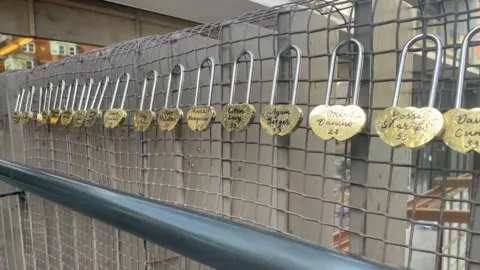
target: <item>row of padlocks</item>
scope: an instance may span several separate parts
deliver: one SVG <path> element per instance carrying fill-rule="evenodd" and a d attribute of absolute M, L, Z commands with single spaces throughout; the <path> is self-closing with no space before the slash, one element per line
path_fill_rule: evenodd
<path fill-rule="evenodd" d="M 376 127 L 379 137 L 387 144 L 393 147 L 404 145 L 409 148 L 421 147 L 437 136 L 442 135 L 444 142 L 457 152 L 480 151 L 480 114 L 478 109 L 466 110 L 460 108 L 464 84 L 468 45 L 472 36 L 480 30 L 480 26 L 475 28 L 466 35 L 463 41 L 457 90 L 455 108 L 442 115 L 434 106 L 443 52 L 443 44 L 438 36 L 431 34 L 420 34 L 410 39 L 405 45 L 402 51 L 392 107 L 386 109 L 376 118 Z M 88 103 L 94 82 L 91 78 L 88 85 L 84 85 L 76 109 L 74 105 L 78 87 L 78 79 L 69 86 L 65 107 L 61 107 L 66 83 L 63 81 L 57 86 L 53 106 L 51 107 L 53 87 L 51 83 L 44 89 L 40 88 L 38 114 L 34 115 L 32 105 L 35 87 L 28 91 L 25 105 L 23 102 L 25 89 L 18 95 L 12 119 L 13 123 L 27 123 L 36 121 L 38 125 L 55 124 L 60 123 L 65 126 L 82 127 L 92 127 L 103 116 L 104 128 L 116 128 L 122 125 L 128 114 L 124 107 L 130 76 L 127 72 L 117 79 L 110 108 L 103 113 L 100 107 L 110 78 L 105 77 L 99 82 L 91 104 Z M 341 141 L 352 138 L 364 128 L 366 121 L 366 114 L 358 104 L 364 50 L 362 45 L 358 40 L 350 39 L 339 43 L 334 50 L 331 57 L 325 104 L 315 107 L 309 115 L 309 124 L 316 135 L 325 140 L 335 139 Z M 291 45 L 280 50 L 276 58 L 270 104 L 264 107 L 260 114 L 260 124 L 269 135 L 284 136 L 292 133 L 298 128 L 304 116 L 302 109 L 295 104 L 301 63 L 301 51 L 297 46 Z M 153 111 L 154 93 L 158 75 L 155 69 L 145 76 L 139 110 L 134 113 L 134 128 L 140 132 L 149 131 L 157 121 L 160 130 L 174 131 L 182 121 L 184 113 L 179 107 L 182 90 L 184 67 L 180 64 L 176 64 L 169 75 L 164 108 L 157 112 Z M 413 44 L 421 39 L 428 39 L 434 42 L 436 50 L 436 58 L 429 100 L 428 107 L 418 108 L 413 107 L 401 108 L 397 106 L 408 51 Z M 239 54 L 233 65 L 229 104 L 223 106 L 221 113 L 221 122 L 224 128 L 231 132 L 241 132 L 247 130 L 255 117 L 256 109 L 249 102 L 254 63 L 254 54 L 248 50 Z M 352 105 L 329 105 L 338 49 L 351 43 L 357 46 L 357 62 Z M 199 83 L 202 69 L 207 62 L 214 68 L 215 64 L 214 58 L 206 57 L 198 67 L 195 98 L 194 105 L 187 111 L 186 120 L 189 128 L 194 131 L 204 131 L 208 129 L 216 117 L 216 110 L 210 103 L 212 96 L 214 73 L 215 69 L 211 68 L 208 101 L 207 105 L 198 105 Z M 296 66 L 291 104 L 274 104 L 277 82 L 279 63 L 284 54 L 292 49 L 296 54 Z M 249 57 L 249 72 L 245 103 L 233 103 L 238 60 L 245 55 Z M 179 72 L 179 85 L 176 107 L 171 109 L 167 106 L 171 90 L 172 76 Z M 143 109 L 149 76 L 153 76 L 153 86 L 148 110 Z M 125 87 L 119 109 L 113 107 L 121 79 L 125 79 Z M 74 90 L 71 105 L 69 103 L 72 86 Z M 85 104 L 82 104 L 85 91 L 87 95 Z M 56 99 L 60 90 L 60 98 Z"/>

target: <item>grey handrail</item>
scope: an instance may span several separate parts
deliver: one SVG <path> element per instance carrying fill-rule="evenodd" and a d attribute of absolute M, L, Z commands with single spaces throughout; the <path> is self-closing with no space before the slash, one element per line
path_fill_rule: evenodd
<path fill-rule="evenodd" d="M 79 180 L 75 180 L 30 167 L 6 161 L 0 160 L 0 180 L 59 204 L 99 220 L 120 229 L 131 233 L 204 264 L 217 269 L 234 270 L 240 269 L 283 270 L 356 269 L 360 270 L 375 269 L 392 269 L 358 257 L 303 242 L 278 233 L 268 231 L 179 207 L 114 190 L 105 188 Z"/>

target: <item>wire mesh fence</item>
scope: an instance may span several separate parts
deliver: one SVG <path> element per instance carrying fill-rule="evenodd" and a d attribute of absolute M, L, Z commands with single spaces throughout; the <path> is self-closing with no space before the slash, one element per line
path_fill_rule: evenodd
<path fill-rule="evenodd" d="M 81 100 L 89 106 L 100 98 L 93 94 L 106 75 L 109 79 L 100 109 L 107 110 L 113 99 L 115 108 L 119 108 L 124 86 L 127 90 L 125 106 L 128 115 L 122 127 L 115 129 L 105 129 L 101 120 L 90 128 L 75 128 L 58 125 L 13 125 L 5 118 L 1 127 L 3 157 L 112 188 L 262 227 L 318 244 L 351 252 L 391 265 L 417 269 L 475 269 L 480 266 L 478 244 L 479 222 L 476 214 L 477 198 L 478 157 L 476 153 L 462 154 L 449 149 L 439 137 L 420 149 L 392 148 L 382 142 L 375 128 L 375 119 L 383 109 L 391 106 L 400 54 L 406 41 L 419 33 L 434 33 L 442 39 L 444 51 L 435 107 L 443 111 L 453 108 L 461 43 L 468 31 L 477 26 L 479 7 L 477 0 L 347 0 L 325 1 L 295 3 L 269 8 L 226 20 L 198 26 L 164 35 L 147 37 L 118 44 L 25 71 L 1 74 L 0 81 L 9 98 L 2 105 L 2 116 L 12 112 L 18 92 L 36 87 L 32 107 L 35 114 L 41 104 L 37 90 L 52 83 L 54 91 L 61 80 L 66 82 L 62 103 L 77 106 Z M 158 72 L 153 107 L 156 112 L 165 105 L 169 74 L 177 63 L 186 67 L 179 107 L 186 112 L 195 102 L 198 67 L 207 56 L 215 61 L 211 105 L 218 111 L 229 102 L 233 63 L 241 51 L 250 50 L 254 56 L 254 70 L 251 85 L 250 103 L 259 111 L 270 103 L 276 55 L 284 46 L 293 45 L 300 47 L 301 59 L 296 102 L 307 115 L 316 106 L 324 103 L 332 51 L 338 43 L 354 37 L 363 44 L 365 52 L 359 104 L 367 114 L 367 124 L 361 133 L 346 142 L 324 141 L 316 136 L 305 118 L 293 134 L 285 137 L 271 136 L 261 129 L 258 113 L 246 132 L 228 132 L 222 128 L 219 116 L 206 132 L 192 132 L 185 121 L 173 132 L 162 131 L 156 127 L 147 132 L 135 132 L 132 115 L 139 110 L 144 79 L 153 70 Z M 208 268 L 146 241 L 33 195 L 24 198 L 2 198 L 2 221 L 6 244 L 0 254 L 10 269 L 176 269 L 205 269 Z M 400 106 L 426 107 L 428 101 L 436 51 L 430 41 L 416 43 L 409 53 L 400 96 Z M 357 58 L 353 46 L 340 50 L 330 104 L 351 104 Z M 476 47 L 476 37 L 470 45 L 464 100 L 464 108 L 475 108 L 478 101 L 480 51 Z M 275 103 L 292 102 L 296 57 L 292 54 L 281 58 Z M 244 102 L 248 85 L 249 59 L 239 61 L 234 102 Z M 207 66 L 199 78 L 198 104 L 209 104 L 209 74 Z M 174 107 L 180 94 L 178 76 L 174 76 L 167 106 Z M 81 98 L 81 88 L 94 80 L 92 95 Z M 125 73 L 130 75 L 129 84 L 121 80 L 117 96 L 113 96 L 117 79 Z M 80 80 L 77 95 L 67 93 L 75 79 Z M 147 91 L 145 105 L 149 102 L 151 93 Z M 13 188 L 2 185 L 4 191 Z"/>

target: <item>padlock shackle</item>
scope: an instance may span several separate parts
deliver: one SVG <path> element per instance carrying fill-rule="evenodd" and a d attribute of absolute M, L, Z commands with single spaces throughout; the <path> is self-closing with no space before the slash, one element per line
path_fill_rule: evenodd
<path fill-rule="evenodd" d="M 43 93 L 44 89 L 43 91 L 43 87 L 42 85 L 39 89 L 39 96 L 38 109 L 38 113 L 40 113 L 42 109 Z"/>
<path fill-rule="evenodd" d="M 42 111 L 47 109 L 48 95 L 49 89 L 48 84 L 44 87 L 43 102 Z"/>
<path fill-rule="evenodd" d="M 22 102 L 24 90 L 22 87 L 22 91 L 18 93 L 15 106 L 14 111 L 15 112 L 19 111 L 20 109 L 20 107 Z"/>
<path fill-rule="evenodd" d="M 211 66 L 210 65 L 211 70 L 210 73 L 209 90 L 208 101 L 207 106 L 210 106 L 212 97 L 214 80 L 215 68 L 215 60 L 211 57 L 207 57 L 202 61 L 198 68 L 197 75 L 196 90 L 195 95 L 194 106 L 197 106 L 199 93 L 201 73 L 203 66 L 206 62 L 210 62 Z"/>
<path fill-rule="evenodd" d="M 85 103 L 83 110 L 87 110 L 88 101 L 90 97 L 90 95 L 94 82 L 93 78 L 89 78 L 88 88 L 89 89 L 85 91 L 87 91 L 87 95 L 85 101 L 84 100 L 84 95 L 86 86 L 84 85 L 81 96 L 78 108 L 78 110 L 80 110 L 82 105 L 83 105 L 83 100 Z"/>
<path fill-rule="evenodd" d="M 103 87 L 102 92 L 97 104 L 97 108 L 95 109 L 99 110 L 103 101 L 107 86 L 108 86 L 110 80 L 108 76 L 104 76 L 106 77 L 101 78 L 98 85 L 94 96 L 91 103 L 90 109 L 93 109 L 95 104 L 95 100 L 96 100 L 103 82 Z M 87 98 L 88 101 L 89 97 L 89 95 Z"/>
<path fill-rule="evenodd" d="M 46 108 L 46 109 L 50 110 L 48 109 L 51 109 L 51 103 L 53 88 L 53 83 L 50 82 L 48 85 L 49 89 L 48 104 Z"/>
<path fill-rule="evenodd" d="M 75 87 L 73 95 L 71 102 L 71 110 L 75 109 L 74 108 L 74 103 L 76 99 L 77 89 L 78 91 L 78 86 L 79 82 L 78 79 L 74 79 L 74 81 L 69 86 L 68 94 L 67 95 L 67 99 L 65 107 L 66 110 L 68 110 L 68 105 L 69 105 L 72 87 L 73 83 Z"/>
<path fill-rule="evenodd" d="M 153 110 L 153 106 L 156 89 L 158 74 L 159 73 L 155 70 L 151 70 L 146 76 L 143 83 L 142 94 L 140 104 L 140 109 L 138 110 L 142 111 L 143 109 L 144 102 L 148 83 L 148 79 L 153 73 L 153 83 L 152 87 L 151 96 L 149 107 L 150 112 L 151 111 Z"/>
<path fill-rule="evenodd" d="M 32 92 L 31 94 L 29 108 L 28 112 L 32 112 L 32 107 L 34 95 L 36 88 L 35 90 L 35 86 L 31 86 L 31 92 Z"/>
<path fill-rule="evenodd" d="M 355 78 L 352 105 L 358 105 L 360 86 L 362 75 L 363 63 L 364 59 L 363 54 L 364 56 L 364 47 L 357 39 L 351 38 L 350 39 L 342 41 L 334 48 L 331 58 L 330 63 L 329 74 L 328 78 L 326 96 L 325 105 L 329 105 L 333 86 L 333 82 L 338 51 L 344 46 L 348 44 L 353 43 L 357 48 L 357 62 L 355 74 Z"/>
<path fill-rule="evenodd" d="M 254 56 L 252 52 L 248 50 L 247 50 L 240 53 L 239 54 L 235 60 L 233 66 L 231 84 L 230 97 L 229 104 L 232 104 L 233 102 L 235 91 L 235 86 L 237 74 L 237 70 L 238 62 L 242 56 L 247 55 L 248 55 L 250 60 L 248 61 L 250 62 L 249 69 L 247 86 L 246 99 L 246 103 L 248 104 L 250 100 L 251 87 L 253 74 L 254 62 Z"/>
<path fill-rule="evenodd" d="M 28 107 L 31 94 L 31 90 L 28 90 L 27 93 L 26 101 L 25 106 L 25 112 L 28 112 Z"/>
<path fill-rule="evenodd" d="M 62 102 L 63 100 L 63 96 L 65 88 L 65 81 L 63 80 L 61 80 L 59 84 L 58 86 L 57 84 L 57 91 L 56 91 L 54 107 L 55 107 L 56 104 L 58 91 L 59 87 L 61 87 L 60 92 L 60 97 L 58 107 L 58 109 L 61 109 Z"/>
<path fill-rule="evenodd" d="M 480 25 L 474 28 L 467 33 L 463 40 L 460 58 L 459 71 L 458 77 L 456 94 L 455 103 L 455 108 L 460 108 L 462 104 L 462 100 L 463 96 L 465 80 L 465 76 L 467 65 L 467 58 L 469 46 L 472 37 L 480 31 Z"/>
<path fill-rule="evenodd" d="M 121 80 L 125 75 L 126 77 L 126 78 L 123 96 L 121 102 L 120 107 L 118 108 L 123 109 L 124 107 L 124 105 L 126 100 L 126 96 L 128 89 L 130 78 L 130 74 L 128 73 L 124 73 L 120 75 L 117 80 L 112 98 L 110 109 L 113 109 L 114 104 L 118 90 L 119 85 Z"/>
<path fill-rule="evenodd" d="M 293 50 L 296 52 L 297 56 L 296 70 L 295 70 L 293 90 L 291 105 L 296 103 L 296 98 L 298 86 L 298 82 L 300 73 L 301 61 L 301 52 L 299 48 L 297 46 L 293 45 L 288 45 L 279 51 L 276 58 L 272 87 L 270 105 L 273 105 L 275 100 L 275 96 L 277 88 L 277 83 L 279 70 L 279 66 L 281 58 L 285 53 L 291 50 Z"/>
<path fill-rule="evenodd" d="M 170 95 L 173 76 L 176 70 L 179 69 L 180 73 L 179 77 L 180 75 L 178 86 L 178 91 L 176 107 L 178 109 L 180 105 L 180 101 L 182 93 L 183 84 L 184 78 L 184 73 L 185 67 L 181 64 L 176 64 L 171 71 L 168 78 L 167 89 L 164 108 L 167 108 L 168 106 L 169 97 Z"/>
<path fill-rule="evenodd" d="M 401 90 L 402 79 L 404 72 L 408 50 L 418 41 L 428 39 L 435 43 L 436 53 L 436 57 L 432 80 L 428 105 L 428 107 L 434 107 L 435 99 L 436 95 L 436 91 L 438 84 L 442 59 L 443 55 L 443 43 L 441 39 L 437 35 L 431 34 L 423 34 L 423 33 L 413 37 L 407 41 L 402 51 L 397 76 L 395 87 L 393 102 L 393 108 L 398 106 L 400 90 Z"/>

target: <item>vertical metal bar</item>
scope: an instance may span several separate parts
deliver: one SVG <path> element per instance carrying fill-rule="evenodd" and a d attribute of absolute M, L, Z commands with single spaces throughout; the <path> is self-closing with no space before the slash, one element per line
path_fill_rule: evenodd
<path fill-rule="evenodd" d="M 231 179 L 232 175 L 232 164 L 231 160 L 232 156 L 232 147 L 231 142 L 232 138 L 232 134 L 223 128 L 221 130 L 222 134 L 221 151 L 221 189 L 220 188 L 221 196 L 219 203 L 219 209 L 222 214 L 229 217 L 232 215 L 231 187 L 232 183 Z M 224 45 L 220 45 L 220 63 L 231 63 L 232 57 L 231 44 L 227 42 L 232 39 L 232 31 L 231 27 L 223 27 L 221 34 L 221 43 Z M 221 78 L 222 82 L 228 82 L 231 77 L 231 68 L 227 65 L 222 65 L 221 74 Z M 226 84 L 221 87 L 221 99 L 224 104 L 228 100 L 225 98 L 224 93 L 230 93 L 230 87 Z"/>
<path fill-rule="evenodd" d="M 58 204 L 54 204 L 54 210 L 55 214 L 57 239 L 58 245 L 57 249 L 58 249 L 59 258 L 58 258 L 60 270 L 63 270 L 63 252 L 61 236 L 60 229 L 60 221 L 59 208 Z M 56 160 L 55 150 L 54 137 L 53 132 L 57 129 L 51 128 L 49 132 L 50 144 L 50 157 L 52 161 L 52 171 L 56 172 Z"/>
<path fill-rule="evenodd" d="M 354 33 L 354 38 L 363 44 L 366 54 L 364 61 L 362 75 L 362 81 L 359 95 L 358 106 L 363 107 L 370 107 L 371 103 L 370 99 L 371 91 L 369 82 L 372 78 L 371 69 L 371 63 L 369 55 L 373 50 L 372 38 L 373 32 L 373 27 L 371 26 L 372 10 L 372 0 L 367 0 L 355 3 L 355 12 L 354 25 L 366 25 L 362 27 L 356 27 Z M 359 209 L 364 209 L 366 198 L 366 191 L 364 187 L 367 181 L 368 169 L 369 165 L 367 161 L 369 156 L 370 140 L 369 135 L 363 134 L 359 134 L 351 139 L 351 176 L 350 181 L 356 185 L 350 185 L 350 205 Z M 350 209 L 350 229 L 354 232 L 365 234 L 366 226 L 366 216 L 364 211 L 354 209 Z M 365 238 L 359 234 L 351 233 L 349 243 L 349 251 L 355 254 L 361 255 L 365 255 Z M 368 121 L 363 132 L 370 133 L 370 128 Z"/>
<path fill-rule="evenodd" d="M 6 242 L 8 240 L 6 231 L 5 227 L 5 223 L 3 207 L 3 200 L 0 200 L 0 213 L 1 217 L 3 234 Z M 8 243 L 5 243 L 4 248 L 5 246 L 5 255 L 6 265 L 5 265 L 7 269 L 11 268 L 11 266 L 9 262 L 9 256 L 10 258 L 8 247 Z M 13 234 L 11 235 L 12 239 L 12 245 L 15 242 L 13 236 L 14 236 Z M 10 199 L 7 196 L 6 200 Z M 13 247 L 13 251 L 15 250 Z M 14 262 L 15 264 L 15 259 Z M 16 270 L 16 265 L 15 268 Z"/>
<path fill-rule="evenodd" d="M 480 201 L 480 154 L 475 152 L 473 155 L 473 162 L 472 185 L 470 202 L 470 210 L 471 214 L 469 227 L 472 232 L 469 236 L 467 243 L 466 257 L 472 260 L 478 260 L 480 257 L 480 206 L 477 202 Z M 466 264 L 466 270 L 480 270 L 480 264 L 475 263 L 471 262 Z"/>
<path fill-rule="evenodd" d="M 290 136 L 274 137 L 273 161 L 272 186 L 271 207 L 270 228 L 284 232 L 288 232 L 288 218 L 286 212 L 288 209 L 288 194 L 283 190 L 288 190 L 288 171 L 284 169 L 288 167 L 289 152 L 288 147 L 290 144 Z M 276 53 L 278 53 L 282 48 L 291 44 L 291 38 L 290 34 L 292 19 L 291 6 L 285 6 L 280 12 L 278 16 L 278 27 L 277 46 Z M 277 102 L 288 102 L 291 96 L 290 83 L 279 82 L 277 86 Z M 279 80 L 284 74 L 292 75 L 291 66 L 291 61 L 295 61 L 288 58 L 282 58 L 279 68 Z"/>
<path fill-rule="evenodd" d="M 90 135 L 89 131 L 85 128 L 86 146 L 87 163 L 88 167 L 88 179 L 93 182 L 93 178 L 92 167 L 93 166 L 91 158 L 92 154 L 91 151 L 92 151 L 90 146 L 91 144 Z M 93 266 L 93 270 L 98 270 L 97 253 L 97 243 L 95 219 L 94 218 L 90 218 L 92 230 L 92 246 L 93 250 L 92 254 Z M 93 103 L 95 101 L 92 101 L 92 105 Z M 87 99 L 86 103 L 89 100 Z"/>

